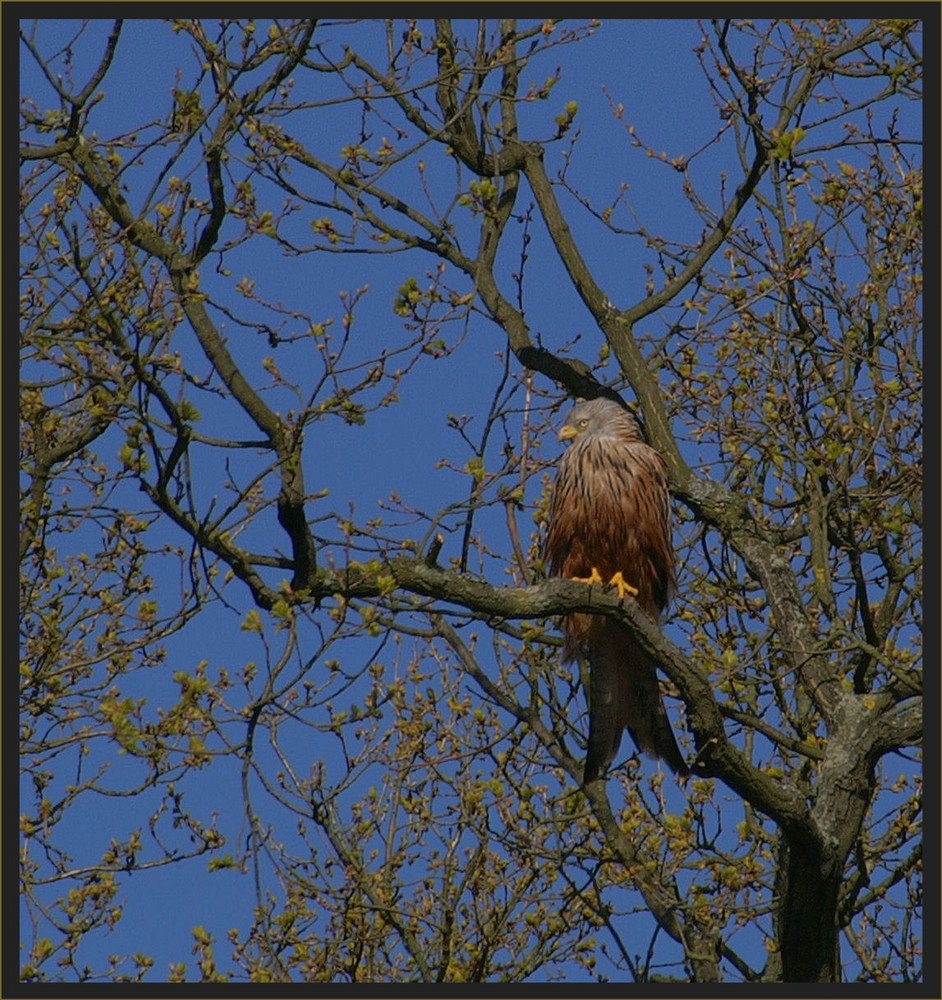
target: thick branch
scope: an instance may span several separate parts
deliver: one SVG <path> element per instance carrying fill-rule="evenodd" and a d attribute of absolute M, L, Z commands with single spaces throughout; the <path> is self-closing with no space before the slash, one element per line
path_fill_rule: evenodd
<path fill-rule="evenodd" d="M 623 601 L 599 588 L 564 580 L 549 580 L 534 586 L 519 588 L 497 587 L 410 557 L 393 557 L 386 563 L 352 564 L 341 572 L 321 568 L 312 576 L 310 597 L 379 598 L 391 592 L 390 581 L 407 593 L 456 605 L 485 620 L 500 621 L 561 615 L 576 611 L 609 614 L 629 628 L 638 643 L 661 663 L 665 672 L 677 686 L 688 708 L 688 718 L 698 744 L 698 773 L 717 776 L 754 805 L 788 829 L 804 829 L 809 819 L 803 796 L 777 782 L 750 763 L 727 738 L 721 713 L 709 682 L 640 610 L 631 597 Z"/>

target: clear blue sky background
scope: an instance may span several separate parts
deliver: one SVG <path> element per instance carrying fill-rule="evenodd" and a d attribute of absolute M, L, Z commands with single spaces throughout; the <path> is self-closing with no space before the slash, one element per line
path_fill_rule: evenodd
<path fill-rule="evenodd" d="M 701 32 L 693 20 L 610 20 L 586 42 L 543 55 L 527 72 L 539 84 L 562 64 L 562 79 L 547 102 L 527 107 L 521 119 L 530 134 L 552 135 L 554 117 L 567 100 L 578 101 L 581 132 L 569 179 L 602 205 L 628 182 L 628 201 L 648 226 L 683 243 L 696 239 L 701 224 L 679 192 L 679 174 L 632 148 L 623 124 L 613 120 L 610 102 L 624 104 L 624 117 L 645 141 L 672 156 L 692 154 L 716 135 L 716 112 L 693 51 Z M 433 511 L 467 494 L 467 477 L 435 469 L 436 460 L 446 456 L 460 467 L 468 457 L 446 426 L 447 413 L 479 413 L 501 366 L 495 355 L 506 348 L 501 332 L 476 316 L 462 345 L 448 358 L 403 381 L 401 403 L 359 428 L 333 421 L 327 438 L 319 432 L 309 458 L 308 489 L 330 488 L 329 508 L 341 512 L 350 499 L 361 522 L 376 512 L 377 501 L 395 491 L 421 508 Z M 251 878 L 234 872 L 207 873 L 205 857 L 192 863 L 130 875 L 123 898 L 125 916 L 109 936 L 98 935 L 87 962 L 99 967 L 107 954 L 145 952 L 155 957 L 154 979 L 163 978 L 171 961 L 187 961 L 194 976 L 191 927 L 202 924 L 216 937 L 219 967 L 227 969 L 227 930 L 248 925 L 255 896 Z M 403 337 L 390 303 L 404 278 L 413 273 L 423 286 L 432 261 L 414 256 L 282 256 L 274 245 L 255 238 L 227 260 L 227 266 L 256 280 L 259 292 L 324 318 L 341 316 L 338 292 L 369 285 L 356 320 L 365 358 L 375 352 L 377 339 Z M 187 39 L 150 20 L 129 22 L 115 62 L 101 89 L 107 96 L 92 112 L 91 127 L 106 138 L 167 114 L 178 67 L 184 66 L 184 85 L 194 71 Z M 526 315 L 531 330 L 553 349 L 579 335 L 578 356 L 593 362 L 602 341 L 537 223 L 530 252 Z M 175 696 L 173 669 L 192 669 L 199 659 L 233 667 L 262 652 L 256 636 L 238 630 L 240 616 L 249 606 L 247 593 L 231 594 L 242 603 L 237 614 L 215 605 L 198 623 L 170 642 L 167 672 L 147 675 L 145 692 L 154 704 Z M 600 227 L 570 205 L 569 219 L 596 277 L 618 307 L 628 305 L 644 295 L 643 257 L 600 237 Z M 101 801 L 68 820 L 77 864 L 99 858 L 108 838 L 142 824 L 140 808 L 120 801 Z M 188 795 L 205 813 L 219 811 L 221 827 L 231 839 L 244 836 L 238 767 L 223 760 L 190 779 Z M 723 171 L 737 184 L 740 170 L 726 144 L 703 151 L 691 170 L 705 198 L 717 205 Z M 335 162 L 354 127 L 339 109 L 336 129 L 300 137 Z M 21 51 L 21 92 L 45 108 L 56 106 L 51 91 L 31 59 Z M 271 352 L 265 340 L 232 330 L 240 361 L 260 381 L 262 358 Z M 111 22 L 101 21 L 75 51 L 75 78 L 97 58 Z M 46 52 L 72 37 L 75 22 L 49 21 L 41 25 L 37 40 Z M 358 47 L 370 29 L 322 28 L 318 33 L 333 52 L 346 32 L 355 31 Z M 309 243 L 311 211 L 305 208 L 287 230 Z M 395 179 L 407 196 L 417 193 L 408 166 Z M 133 206 L 145 179 L 131 174 L 129 200 Z M 258 436 L 247 426 L 225 428 L 229 435 Z M 202 477 L 208 494 L 219 492 L 209 470 Z M 551 176 L 559 168 L 559 143 L 551 150 Z M 706 457 L 687 444 L 688 457 L 694 465 Z M 105 455 L 115 454 L 123 439 L 115 434 L 113 448 L 101 447 Z M 215 288 L 211 266 L 204 266 L 204 283 Z M 372 28 L 373 45 L 382 46 L 382 32 Z M 112 764 L 112 780 L 118 781 L 121 761 Z M 179 582 L 169 574 L 164 585 L 173 589 Z M 548 456 L 558 450 L 555 441 L 547 441 Z M 269 547 L 256 535 L 259 551 Z"/>

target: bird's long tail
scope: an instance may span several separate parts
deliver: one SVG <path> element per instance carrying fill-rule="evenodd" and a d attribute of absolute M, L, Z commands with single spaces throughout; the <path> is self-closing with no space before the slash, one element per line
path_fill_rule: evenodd
<path fill-rule="evenodd" d="M 594 780 L 614 758 L 621 742 L 623 729 L 627 728 L 641 751 L 665 761 L 681 777 L 690 773 L 680 752 L 660 693 L 655 664 L 616 623 L 598 619 L 591 629 L 588 646 L 590 674 L 588 747 L 584 772 L 584 784 Z"/>

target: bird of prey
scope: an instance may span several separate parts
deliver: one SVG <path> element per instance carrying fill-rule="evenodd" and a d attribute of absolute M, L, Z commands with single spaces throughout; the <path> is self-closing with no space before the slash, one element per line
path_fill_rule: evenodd
<path fill-rule="evenodd" d="M 549 570 L 553 575 L 616 587 L 620 596 L 632 593 L 645 613 L 656 623 L 672 598 L 676 583 L 671 535 L 669 497 L 664 459 L 644 441 L 636 419 L 616 402 L 602 398 L 576 404 L 559 433 L 559 440 L 571 442 L 560 460 L 554 487 L 545 553 Z M 640 750 L 664 760 L 679 776 L 690 773 L 678 748 L 661 696 L 654 662 L 636 643 L 628 631 L 608 616 L 573 613 L 564 618 L 564 662 L 586 658 L 589 666 L 589 734 L 583 781 L 586 785 L 600 776 L 616 754 L 626 727 Z"/>

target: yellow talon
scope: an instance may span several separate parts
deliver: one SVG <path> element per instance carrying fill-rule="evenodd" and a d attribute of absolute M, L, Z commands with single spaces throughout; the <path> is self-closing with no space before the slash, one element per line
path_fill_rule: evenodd
<path fill-rule="evenodd" d="M 591 573 L 589 577 L 582 578 L 578 577 L 574 577 L 571 579 L 575 582 L 580 582 L 591 585 L 597 584 L 601 584 L 604 582 L 596 567 L 592 567 Z"/>
<path fill-rule="evenodd" d="M 617 571 L 609 581 L 609 585 L 617 588 L 619 598 L 623 599 L 626 593 L 637 596 L 639 592 L 638 589 L 625 581 L 621 571 Z"/>

